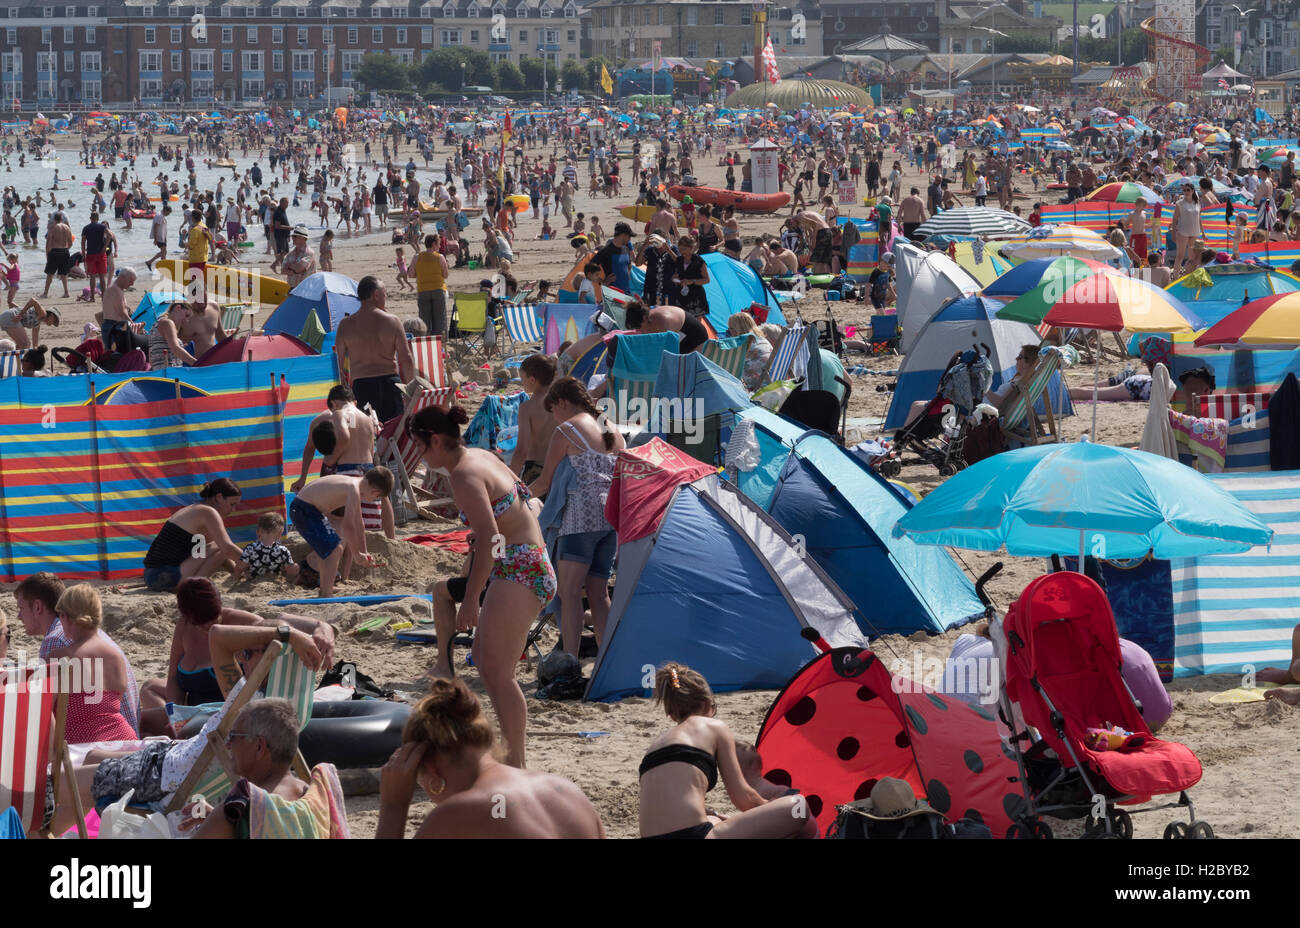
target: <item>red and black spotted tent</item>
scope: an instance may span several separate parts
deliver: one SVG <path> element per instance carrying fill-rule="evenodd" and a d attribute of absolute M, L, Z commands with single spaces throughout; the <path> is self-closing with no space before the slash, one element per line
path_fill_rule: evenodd
<path fill-rule="evenodd" d="M 1014 820 L 1025 814 L 1024 798 L 1015 780 L 1019 772 L 1013 756 L 1002 744 L 994 714 L 983 706 L 972 706 L 959 699 L 929 691 L 905 678 L 895 677 L 871 651 L 840 647 L 822 654 L 802 669 L 781 692 L 765 719 L 757 741 L 766 779 L 799 789 L 823 834 L 836 817 L 836 805 L 867 798 L 880 777 L 905 779 L 919 796 L 951 821 L 963 818 L 987 824 L 995 837 L 1003 837 Z"/>

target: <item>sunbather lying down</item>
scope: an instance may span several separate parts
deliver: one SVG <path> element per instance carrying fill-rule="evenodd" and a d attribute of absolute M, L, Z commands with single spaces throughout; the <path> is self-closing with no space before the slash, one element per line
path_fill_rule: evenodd
<path fill-rule="evenodd" d="M 1287 668 L 1265 668 L 1258 671 L 1256 678 L 1258 682 L 1286 685 L 1291 684 L 1300 684 L 1300 624 L 1293 629 L 1291 662 Z M 1279 688 L 1266 691 L 1264 695 L 1266 699 L 1276 699 L 1293 706 L 1300 706 L 1300 689 Z"/>

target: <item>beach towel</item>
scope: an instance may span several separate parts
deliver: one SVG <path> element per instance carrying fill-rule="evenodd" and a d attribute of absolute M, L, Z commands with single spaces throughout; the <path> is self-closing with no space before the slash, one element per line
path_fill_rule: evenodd
<path fill-rule="evenodd" d="M 25 839 L 26 837 L 21 819 L 16 809 L 9 807 L 0 816 L 0 840 L 11 839 Z"/>
<path fill-rule="evenodd" d="M 507 396 L 488 394 L 464 432 L 464 440 L 467 445 L 488 450 L 496 450 L 501 432 L 518 424 L 518 407 L 527 397 L 526 393 L 520 392 Z"/>
<path fill-rule="evenodd" d="M 344 807 L 343 795 L 335 767 L 324 762 L 313 769 L 308 790 L 305 796 L 298 800 L 288 800 L 270 793 L 250 784 L 249 837 L 255 839 L 350 839 Z"/>
<path fill-rule="evenodd" d="M 469 529 L 438 533 L 414 535 L 407 538 L 409 542 L 420 545 L 436 547 L 456 553 L 468 553 L 470 547 L 468 541 Z"/>
<path fill-rule="evenodd" d="M 1272 397 L 1268 406 L 1270 424 L 1269 469 L 1274 471 L 1300 469 L 1300 385 L 1294 373 L 1289 373 Z"/>
<path fill-rule="evenodd" d="M 1174 460 L 1178 460 L 1178 448 L 1174 430 L 1169 418 L 1169 402 L 1177 390 L 1166 366 L 1160 362 L 1153 368 L 1148 415 L 1140 446 L 1141 450 Z"/>
<path fill-rule="evenodd" d="M 1195 417 L 1169 410 L 1168 417 L 1178 443 L 1186 445 L 1195 456 L 1203 472 L 1215 473 L 1223 471 L 1226 458 L 1228 439 L 1228 420 Z"/>

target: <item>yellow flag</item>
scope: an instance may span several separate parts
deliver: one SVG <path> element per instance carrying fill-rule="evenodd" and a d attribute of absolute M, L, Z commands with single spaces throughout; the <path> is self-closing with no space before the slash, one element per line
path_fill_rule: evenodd
<path fill-rule="evenodd" d="M 601 77 L 601 85 L 605 93 L 612 96 L 613 92 L 613 83 L 612 78 L 604 64 L 602 64 Z"/>

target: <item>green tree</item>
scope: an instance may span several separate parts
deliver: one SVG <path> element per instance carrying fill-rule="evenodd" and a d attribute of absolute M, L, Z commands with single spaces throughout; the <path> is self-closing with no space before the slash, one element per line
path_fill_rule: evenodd
<path fill-rule="evenodd" d="M 364 55 L 361 67 L 354 77 L 366 90 L 385 90 L 400 91 L 408 89 L 410 82 L 410 69 L 393 55 L 372 53 Z"/>
<path fill-rule="evenodd" d="M 457 91 L 463 86 L 489 86 L 495 83 L 495 72 L 489 56 L 480 50 L 459 46 L 435 49 L 421 63 L 418 70 L 420 84 L 426 86 L 435 85 L 447 91 Z"/>
<path fill-rule="evenodd" d="M 555 78 L 554 69 L 548 65 L 544 66 L 543 59 L 539 57 L 523 56 L 520 63 L 520 68 L 523 78 L 523 86 L 528 89 L 542 91 L 544 77 L 553 86 Z"/>
<path fill-rule="evenodd" d="M 1005 37 L 997 36 L 994 46 L 995 50 L 998 54 L 1007 53 L 1050 53 L 1054 48 L 1054 39 L 1025 32 L 1014 32 Z"/>
<path fill-rule="evenodd" d="M 567 90 L 577 91 L 590 89 L 588 70 L 581 61 L 574 59 L 568 59 L 563 63 L 562 72 L 563 87 Z"/>
<path fill-rule="evenodd" d="M 602 66 L 606 68 L 610 74 L 616 81 L 616 72 L 618 68 L 614 62 L 602 57 L 596 57 L 586 60 L 585 64 L 587 79 L 584 85 L 586 91 L 604 93 L 600 83 Z"/>
<path fill-rule="evenodd" d="M 525 86 L 524 76 L 519 67 L 509 60 L 504 60 L 496 64 L 496 77 L 494 86 L 500 90 L 522 90 Z"/>

